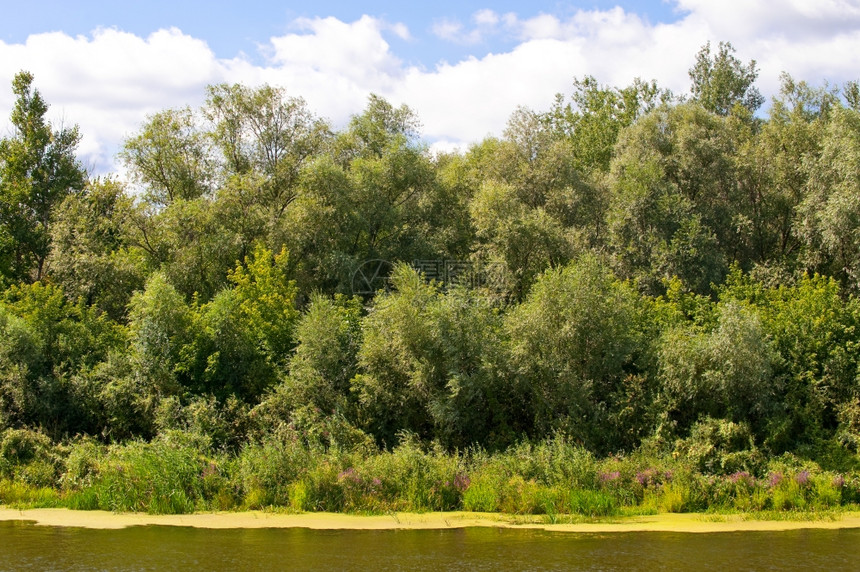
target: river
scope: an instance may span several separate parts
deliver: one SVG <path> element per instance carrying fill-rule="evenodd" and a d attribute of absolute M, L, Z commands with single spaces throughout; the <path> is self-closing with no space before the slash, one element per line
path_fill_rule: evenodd
<path fill-rule="evenodd" d="M 38 526 L 28 522 L 0 522 L 0 570 L 232 570 L 377 570 L 611 570 L 855 570 L 860 563 L 860 529 L 818 530 L 798 530 L 781 532 L 731 532 L 702 534 L 645 532 L 590 534 L 484 528 L 470 528 L 450 530 L 324 531 L 301 529 L 231 529 L 211 530 L 179 527 L 141 526 L 115 530 Z"/>

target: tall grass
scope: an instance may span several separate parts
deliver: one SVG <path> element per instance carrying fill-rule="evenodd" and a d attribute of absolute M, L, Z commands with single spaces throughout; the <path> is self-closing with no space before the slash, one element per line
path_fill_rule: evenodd
<path fill-rule="evenodd" d="M 560 437 L 539 443 L 523 443 L 493 455 L 479 449 L 451 453 L 407 437 L 393 450 L 385 451 L 363 444 L 353 449 L 310 444 L 286 430 L 249 444 L 233 455 L 213 451 L 206 441 L 185 432 L 167 432 L 151 442 L 135 441 L 113 446 L 85 439 L 58 447 L 44 443 L 36 436 L 18 432 L 6 440 L 6 453 L 0 457 L 0 503 L 27 506 L 66 506 L 77 509 L 177 513 L 205 510 L 272 509 L 366 513 L 459 510 L 545 516 L 551 523 L 563 518 L 594 518 L 619 515 L 698 511 L 722 513 L 825 513 L 860 502 L 860 475 L 826 472 L 813 463 L 786 457 L 772 461 L 759 475 L 740 471 L 727 475 L 703 475 L 694 464 L 644 448 L 632 454 L 598 459 L 579 446 Z"/>

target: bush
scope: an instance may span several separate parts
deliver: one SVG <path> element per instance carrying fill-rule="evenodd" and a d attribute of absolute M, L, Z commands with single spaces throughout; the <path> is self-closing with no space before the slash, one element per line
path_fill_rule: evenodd
<path fill-rule="evenodd" d="M 27 484 L 39 488 L 56 486 L 62 463 L 62 455 L 54 446 L 49 437 L 40 432 L 24 429 L 8 429 L 0 435 L 0 476 Z"/>
<path fill-rule="evenodd" d="M 470 484 L 463 494 L 463 505 L 465 510 L 476 512 L 494 512 L 499 510 L 500 506 L 500 495 L 498 479 L 497 475 L 487 474 L 481 474 L 476 476 L 472 476 Z"/>
<path fill-rule="evenodd" d="M 190 444 L 159 439 L 151 443 L 133 442 L 110 448 L 99 463 L 97 476 L 75 496 L 77 502 L 95 495 L 98 507 L 104 510 L 144 512 L 155 514 L 177 514 L 188 513 L 200 508 L 206 508 L 204 481 L 207 471 L 217 470 L 217 465 L 204 460 L 197 448 Z"/>
<path fill-rule="evenodd" d="M 297 434 L 288 430 L 283 430 L 266 438 L 263 442 L 247 445 L 241 452 L 238 459 L 238 476 L 245 499 L 245 508 L 260 508 L 273 505 L 286 506 L 290 505 L 290 485 L 308 472 L 314 463 L 312 454 L 301 442 Z"/>
<path fill-rule="evenodd" d="M 728 475 L 743 471 L 754 474 L 760 474 L 764 467 L 764 457 L 756 448 L 751 429 L 747 423 L 737 423 L 727 420 L 708 417 L 694 424 L 689 438 L 677 441 L 674 452 L 693 463 L 700 472 L 718 475 Z"/>

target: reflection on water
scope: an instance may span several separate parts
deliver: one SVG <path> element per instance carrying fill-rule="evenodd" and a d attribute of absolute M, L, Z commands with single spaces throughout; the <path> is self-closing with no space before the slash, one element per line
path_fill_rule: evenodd
<path fill-rule="evenodd" d="M 214 530 L 151 526 L 112 530 L 43 527 L 21 522 L 0 522 L 0 570 L 372 570 L 581 570 L 852 570 L 860 563 L 860 529 L 698 534 L 652 533 L 579 534 L 483 528 L 431 531 L 314 531 L 303 529 L 248 529 Z"/>

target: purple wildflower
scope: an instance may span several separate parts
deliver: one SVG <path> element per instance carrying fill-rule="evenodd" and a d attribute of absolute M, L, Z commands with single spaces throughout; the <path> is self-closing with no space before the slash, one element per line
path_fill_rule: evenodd
<path fill-rule="evenodd" d="M 784 476 L 779 472 L 769 474 L 769 486 L 772 488 L 778 486 L 782 481 Z"/>
<path fill-rule="evenodd" d="M 838 475 L 833 479 L 832 483 L 835 488 L 841 488 L 845 486 L 845 480 L 843 475 Z"/>
<path fill-rule="evenodd" d="M 218 469 L 215 464 L 210 462 L 204 467 L 201 473 L 201 478 L 206 479 L 206 478 L 214 476 L 218 474 Z"/>
<path fill-rule="evenodd" d="M 458 473 L 454 479 L 454 487 L 459 491 L 465 491 L 469 487 L 470 483 L 470 478 L 466 475 L 462 473 Z"/>
<path fill-rule="evenodd" d="M 636 478 L 640 485 L 646 487 L 653 484 L 657 484 L 657 480 L 656 478 L 657 472 L 655 469 L 649 468 L 643 471 L 637 472 Z"/>
<path fill-rule="evenodd" d="M 620 471 L 612 471 L 607 473 L 599 473 L 599 479 L 602 484 L 613 483 L 611 482 L 617 481 L 620 477 Z"/>

